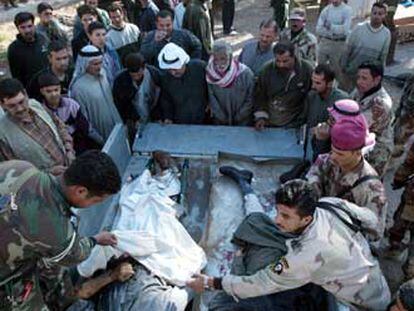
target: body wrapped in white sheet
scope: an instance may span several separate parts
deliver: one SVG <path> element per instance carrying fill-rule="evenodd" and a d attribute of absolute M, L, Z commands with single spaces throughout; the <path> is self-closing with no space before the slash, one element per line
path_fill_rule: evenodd
<path fill-rule="evenodd" d="M 130 255 L 154 274 L 175 285 L 184 286 L 186 281 L 195 273 L 199 272 L 206 264 L 206 257 L 203 250 L 196 244 L 176 217 L 176 203 L 168 197 L 180 192 L 180 183 L 175 173 L 171 170 L 166 171 L 160 176 L 152 176 L 149 171 L 145 170 L 142 175 L 122 188 L 120 200 L 120 215 L 114 227 L 113 233 L 118 237 L 117 247 L 95 245 L 89 258 L 78 266 L 79 273 L 85 277 L 91 276 L 96 270 L 106 268 L 107 261 L 114 256 L 118 257 L 125 253 Z"/>

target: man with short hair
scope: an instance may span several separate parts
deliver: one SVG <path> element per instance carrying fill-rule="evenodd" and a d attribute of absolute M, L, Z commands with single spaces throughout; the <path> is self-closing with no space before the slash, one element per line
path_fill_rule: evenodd
<path fill-rule="evenodd" d="M 37 11 L 39 18 L 39 22 L 36 26 L 36 30 L 38 34 L 42 35 L 46 39 L 47 45 L 54 41 L 62 41 L 66 44 L 69 44 L 69 40 L 66 29 L 60 24 L 58 20 L 53 17 L 53 7 L 49 3 L 45 2 L 40 2 L 37 7 Z"/>
<path fill-rule="evenodd" d="M 289 41 L 294 45 L 297 52 L 298 56 L 310 62 L 314 67 L 316 64 L 317 46 L 318 42 L 316 37 L 310 32 L 305 28 L 306 22 L 305 9 L 296 8 L 292 10 L 292 11 L 289 17 L 289 21 L 290 27 L 282 31 L 279 39 Z"/>
<path fill-rule="evenodd" d="M 378 175 L 371 165 L 363 158 L 362 149 L 366 146 L 371 144 L 371 138 L 367 135 L 368 127 L 364 116 L 360 113 L 359 115 L 344 117 L 336 121 L 330 129 L 331 145 L 331 153 L 320 155 L 311 167 L 306 176 L 307 180 L 314 188 L 321 197 L 337 197 L 346 200 L 364 208 L 371 210 L 376 216 L 376 229 L 375 233 L 368 236 L 371 241 L 376 241 L 383 237 L 385 226 L 385 221 L 387 204 L 384 187 Z"/>
<path fill-rule="evenodd" d="M 77 154 L 80 154 L 86 150 L 91 149 L 101 149 L 104 144 L 104 140 L 90 124 L 81 111 L 80 105 L 74 99 L 67 97 L 61 95 L 61 90 L 60 81 L 53 73 L 47 72 L 38 76 L 38 86 L 43 98 L 42 103 L 65 124 L 68 132 L 72 136 L 74 148 Z"/>
<path fill-rule="evenodd" d="M 0 244 L 0 281 L 2 285 L 0 289 L 0 297 L 3 310 L 48 310 L 44 301 L 44 293 L 39 284 L 39 275 L 53 268 L 67 267 L 78 264 L 88 257 L 94 245 L 116 245 L 117 241 L 116 236 L 108 232 L 101 232 L 92 237 L 82 237 L 78 235 L 76 224 L 76 217 L 72 211 L 72 207 L 85 208 L 103 201 L 120 190 L 121 180 L 116 166 L 109 156 L 99 151 L 85 153 L 75 160 L 70 165 L 61 176 L 55 177 L 43 172 L 28 162 L 15 160 L 0 163 L 0 188 L 2 213 L 0 221 L 2 236 Z M 52 276 L 58 279 L 58 274 Z"/>
<path fill-rule="evenodd" d="M 390 299 L 390 291 L 376 259 L 372 256 L 368 243 L 358 230 L 373 229 L 372 219 L 376 219 L 372 213 L 344 200 L 333 198 L 324 198 L 318 201 L 318 194 L 306 181 L 295 179 L 282 185 L 276 192 L 276 201 L 277 215 L 273 222 L 277 225 L 273 229 L 292 236 L 286 238 L 287 253 L 252 275 L 227 275 L 221 278 L 204 275 L 196 275 L 186 285 L 198 292 L 202 292 L 208 289 L 224 291 L 228 298 L 219 305 L 212 301 L 209 309 L 213 311 L 234 310 L 287 310 L 280 307 L 284 299 L 277 295 L 293 294 L 302 286 L 309 283 L 316 284 L 329 292 L 342 303 L 350 306 L 373 310 L 384 310 Z M 242 177 L 243 173 L 239 171 L 234 174 L 223 173 L 233 179 L 245 188 L 250 185 L 246 177 Z M 245 196 L 245 205 L 250 204 L 261 206 L 253 192 Z M 360 227 L 353 226 L 355 218 L 360 221 Z M 264 227 L 259 227 L 256 232 L 260 233 Z M 271 241 L 277 238 L 272 236 Z M 278 308 L 273 308 L 275 304 Z"/>
<path fill-rule="evenodd" d="M 376 143 L 374 148 L 368 155 L 368 161 L 375 169 L 380 177 L 384 178 L 393 149 L 393 128 L 392 124 L 394 117 L 392 106 L 393 105 L 391 97 L 382 85 L 384 70 L 382 64 L 370 62 L 365 62 L 359 66 L 357 75 L 356 88 L 351 96 L 359 103 L 361 111 L 367 119 L 369 131 L 376 134 Z"/>
<path fill-rule="evenodd" d="M 108 28 L 111 22 L 110 18 L 106 10 L 99 7 L 98 6 L 98 5 L 100 1 L 98 0 L 85 0 L 83 5 L 86 5 L 92 8 L 96 11 L 97 17 L 96 21 L 103 23 L 106 28 Z M 85 25 L 81 20 L 81 18 L 78 13 L 75 17 L 75 20 L 73 32 L 73 36 L 76 37 L 82 33 L 82 30 L 86 31 L 86 29 Z"/>
<path fill-rule="evenodd" d="M 114 83 L 113 90 L 114 102 L 124 123 L 127 124 L 133 137 L 136 131 L 137 122 L 146 123 L 150 121 L 152 116 L 152 111 L 158 98 L 159 92 L 152 78 L 155 68 L 150 66 L 146 66 L 145 61 L 142 55 L 138 53 L 128 54 L 125 60 L 125 65 L 126 69 L 121 72 L 116 78 Z"/>
<path fill-rule="evenodd" d="M 17 79 L 5 79 L 0 82 L 0 104 L 6 113 L 4 117 L 0 119 L 0 157 L 2 161 L 17 159 L 28 161 L 35 165 L 39 169 L 51 172 L 53 174 L 57 174 L 70 164 L 75 157 L 71 138 L 62 122 L 56 117 L 43 108 L 41 104 L 35 100 L 29 99 L 23 86 Z"/>
<path fill-rule="evenodd" d="M 168 43 L 161 51 L 158 57 L 158 61 L 160 69 L 155 77 L 156 84 L 160 87 L 161 91 L 158 110 L 162 121 L 167 123 L 188 124 L 203 124 L 205 117 L 205 112 L 208 100 L 208 92 L 206 80 L 205 62 L 198 60 L 190 60 L 190 56 L 180 47 L 173 43 Z"/>
<path fill-rule="evenodd" d="M 14 159 L 19 159 L 31 162 L 40 169 L 51 172 L 53 174 L 58 174 L 63 168 L 68 166 L 74 158 L 73 142 L 64 125 L 58 118 L 48 112 L 40 103 L 35 100 L 29 99 L 23 86 L 17 79 L 4 79 L 0 84 L 0 103 L 6 114 L 0 121 L 0 127 L 2 130 L 0 133 L 0 157 L 3 161 Z"/>
<path fill-rule="evenodd" d="M 82 5 L 77 8 L 77 16 L 81 23 L 82 28 L 77 35 L 75 32 L 71 43 L 74 63 L 76 63 L 77 57 L 81 49 L 85 46 L 89 44 L 89 38 L 87 34 L 89 25 L 94 22 L 98 21 L 98 11 L 94 8 L 90 6 L 86 5 Z"/>
<path fill-rule="evenodd" d="M 35 17 L 30 12 L 21 12 L 16 14 L 14 19 L 14 23 L 18 31 L 16 38 L 9 46 L 7 52 L 7 57 L 10 70 L 12 77 L 17 79 L 26 87 L 34 75 L 45 67 L 47 63 L 47 43 L 44 38 L 36 33 L 34 22 Z"/>
<path fill-rule="evenodd" d="M 210 55 L 212 50 L 213 38 L 213 33 L 211 27 L 211 23 L 206 2 L 206 0 L 192 0 L 186 7 L 182 25 L 182 29 L 186 29 L 193 33 L 200 41 L 202 45 L 202 53 L 201 60 L 208 61 Z M 225 0 L 228 1 L 234 1 L 232 0 Z"/>
<path fill-rule="evenodd" d="M 320 123 L 327 122 L 329 116 L 328 112 L 328 108 L 332 107 L 336 101 L 349 97 L 348 94 L 334 86 L 335 78 L 335 73 L 332 71 L 330 66 L 326 64 L 319 64 L 314 70 L 312 74 L 312 89 L 308 94 L 305 102 L 304 115 L 304 119 L 303 121 L 306 125 L 308 131 L 313 132 L 314 128 Z M 323 151 L 324 145 L 312 134 L 311 142 L 314 158 Z"/>
<path fill-rule="evenodd" d="M 340 74 L 340 57 L 342 56 L 345 44 L 344 43 L 350 32 L 352 21 L 352 8 L 341 0 L 332 0 L 331 3 L 324 8 L 319 16 L 316 28 L 316 33 L 319 37 L 318 52 L 317 59 L 319 64 L 328 63 L 334 71 L 337 76 Z"/>
<path fill-rule="evenodd" d="M 73 68 L 70 63 L 70 56 L 68 48 L 65 42 L 61 41 L 52 41 L 49 46 L 49 52 L 48 56 L 49 66 L 40 71 L 34 75 L 29 84 L 27 88 L 27 92 L 30 98 L 33 98 L 39 101 L 42 101 L 42 96 L 40 92 L 39 93 L 38 79 L 41 74 L 47 73 L 51 73 L 55 75 L 59 80 L 61 84 L 61 92 L 63 95 L 67 95 L 70 82 L 72 78 L 73 72 Z"/>
<path fill-rule="evenodd" d="M 107 32 L 103 24 L 99 22 L 92 22 L 88 27 L 88 36 L 91 44 L 98 48 L 103 54 L 103 69 L 105 70 L 108 81 L 112 88 L 116 75 L 121 71 L 121 66 L 119 57 L 117 53 L 114 49 L 107 45 L 106 40 L 107 40 L 106 35 Z"/>
<path fill-rule="evenodd" d="M 278 39 L 279 29 L 277 23 L 272 19 L 267 20 L 263 20 L 260 25 L 259 38 L 246 43 L 242 49 L 239 59 L 240 62 L 248 66 L 253 72 L 256 78 L 257 77 L 263 65 L 267 62 L 274 58 L 273 49 L 274 44 Z"/>
<path fill-rule="evenodd" d="M 256 129 L 261 130 L 267 125 L 273 127 L 281 127 L 283 126 L 296 127 L 300 125 L 300 116 L 303 112 L 306 96 L 311 87 L 312 65 L 304 60 L 296 57 L 294 44 L 287 42 L 278 42 L 273 49 L 274 55 L 274 60 L 265 64 L 259 74 L 255 88 L 254 101 L 257 108 L 255 115 Z"/>
<path fill-rule="evenodd" d="M 122 63 L 123 63 L 126 56 L 130 53 L 138 52 L 140 47 L 140 29 L 134 24 L 125 22 L 124 17 L 124 13 L 123 9 L 120 5 L 112 4 L 108 9 L 109 15 L 111 19 L 111 24 L 108 31 L 106 35 L 106 41 L 108 46 L 113 49 L 116 50 Z"/>
<path fill-rule="evenodd" d="M 86 45 L 81 51 L 75 69 L 74 75 L 70 87 L 70 96 L 76 100 L 81 105 L 81 109 L 83 113 L 87 118 L 91 124 L 98 132 L 102 138 L 106 141 L 115 125 L 122 122 L 114 103 L 111 88 L 103 68 L 103 58 L 102 51 L 92 45 Z"/>
<path fill-rule="evenodd" d="M 340 81 L 340 87 L 349 93 L 355 85 L 358 68 L 362 63 L 369 61 L 380 62 L 384 67 L 388 53 L 391 39 L 390 31 L 383 25 L 387 12 L 387 6 L 380 2 L 375 2 L 372 7 L 370 21 L 360 23 L 355 27 L 347 38 L 345 50 L 341 62 L 342 73 Z"/>
<path fill-rule="evenodd" d="M 179 46 L 193 59 L 201 58 L 202 47 L 199 39 L 186 29 L 173 29 L 173 14 L 169 11 L 164 10 L 159 12 L 157 15 L 156 22 L 157 29 L 149 32 L 143 40 L 140 51 L 148 64 L 158 66 L 157 57 L 164 46 L 169 43 L 173 43 Z"/>

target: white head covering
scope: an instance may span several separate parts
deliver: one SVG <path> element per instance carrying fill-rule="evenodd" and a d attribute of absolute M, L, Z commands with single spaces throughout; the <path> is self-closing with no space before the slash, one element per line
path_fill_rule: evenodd
<path fill-rule="evenodd" d="M 182 48 L 177 45 L 173 43 L 169 43 L 163 47 L 158 56 L 158 61 L 160 69 L 181 69 L 184 65 L 188 63 L 190 59 L 190 57 Z"/>
<path fill-rule="evenodd" d="M 74 72 L 72 80 L 69 89 L 70 91 L 73 85 L 86 71 L 89 64 L 92 60 L 101 59 L 102 59 L 102 51 L 98 48 L 92 45 L 85 45 L 81 50 L 77 58 Z"/>

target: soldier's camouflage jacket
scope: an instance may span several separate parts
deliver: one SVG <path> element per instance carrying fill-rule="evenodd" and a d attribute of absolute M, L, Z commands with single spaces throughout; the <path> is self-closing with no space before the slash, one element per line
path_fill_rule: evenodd
<path fill-rule="evenodd" d="M 414 179 L 408 180 L 414 172 L 414 144 L 411 144 L 410 148 L 408 152 L 407 157 L 401 165 L 397 170 L 394 177 L 394 185 L 405 185 L 405 190 L 403 194 L 403 204 L 401 216 L 402 219 L 407 221 L 414 222 Z"/>
<path fill-rule="evenodd" d="M 2 203 L 0 214 L 0 297 L 1 303 L 0 310 L 29 310 L 33 311 L 45 309 L 38 285 L 38 277 L 39 267 L 52 267 L 56 264 L 69 266 L 77 264 L 88 256 L 94 243 L 90 238 L 82 238 L 77 235 L 75 226 L 71 219 L 72 215 L 69 204 L 66 200 L 59 183 L 54 177 L 40 171 L 28 162 L 14 160 L 0 163 L 0 192 Z"/>
<path fill-rule="evenodd" d="M 392 108 L 392 100 L 387 91 L 382 87 L 368 96 L 364 96 L 360 94 L 355 90 L 351 96 L 359 103 L 362 112 L 368 123 L 369 131 L 376 134 L 376 143 L 373 150 L 368 154 L 368 161 L 374 168 L 377 172 L 379 176 L 383 177 L 386 171 L 387 165 L 391 156 L 394 144 L 392 123 L 394 119 L 394 114 Z"/>
<path fill-rule="evenodd" d="M 371 240 L 377 240 L 383 236 L 385 228 L 385 224 L 387 203 L 384 186 L 379 179 L 371 179 L 361 183 L 355 187 L 351 188 L 358 180 L 365 176 L 377 176 L 377 174 L 370 164 L 364 159 L 355 170 L 344 174 L 339 167 L 331 162 L 329 154 L 321 154 L 317 159 L 310 169 L 306 176 L 307 181 L 316 189 L 320 197 L 337 197 L 341 194 L 341 198 L 372 211 L 377 217 L 377 231 L 375 236 L 367 236 Z M 352 189 L 343 193 L 350 188 Z"/>
<path fill-rule="evenodd" d="M 316 65 L 317 51 L 317 46 L 318 42 L 316 36 L 311 33 L 306 29 L 304 29 L 297 35 L 292 39 L 291 29 L 285 29 L 280 36 L 280 40 L 284 40 L 289 41 L 295 46 L 297 53 L 299 57 L 310 62 L 314 66 Z"/>

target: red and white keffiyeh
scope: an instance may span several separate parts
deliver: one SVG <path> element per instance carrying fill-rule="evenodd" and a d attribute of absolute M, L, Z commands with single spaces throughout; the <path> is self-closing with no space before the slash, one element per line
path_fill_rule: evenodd
<path fill-rule="evenodd" d="M 213 56 L 211 56 L 209 60 L 208 64 L 206 68 L 206 79 L 209 84 L 214 84 L 224 88 L 231 86 L 240 73 L 243 72 L 246 67 L 245 65 L 240 63 L 234 59 L 231 60 L 230 67 L 227 71 L 223 73 L 217 70 L 213 62 Z"/>

